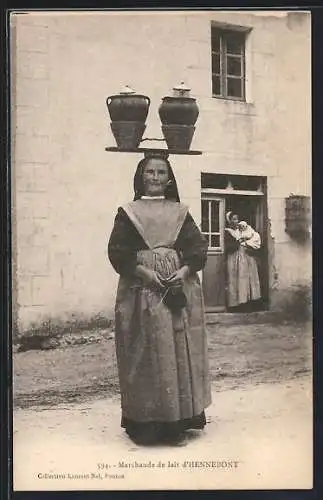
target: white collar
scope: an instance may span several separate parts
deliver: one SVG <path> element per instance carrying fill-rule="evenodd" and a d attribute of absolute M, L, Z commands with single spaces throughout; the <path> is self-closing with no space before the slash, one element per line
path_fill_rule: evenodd
<path fill-rule="evenodd" d="M 163 196 L 141 196 L 141 199 L 146 200 L 161 200 L 165 199 L 165 196 L 161 195 Z"/>

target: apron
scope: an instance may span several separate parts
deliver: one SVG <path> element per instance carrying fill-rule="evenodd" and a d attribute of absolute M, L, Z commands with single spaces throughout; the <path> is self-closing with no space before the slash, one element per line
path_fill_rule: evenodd
<path fill-rule="evenodd" d="M 117 294 L 115 311 L 116 317 L 116 349 L 120 384 L 122 413 L 123 417 L 139 422 L 173 422 L 198 415 L 211 403 L 203 297 L 199 279 L 196 273 L 188 278 L 184 286 L 187 304 L 179 313 L 174 313 L 164 304 L 162 292 L 154 291 L 142 285 L 141 281 L 135 277 L 120 277 Z M 176 240 L 189 210 L 185 205 L 168 200 L 138 200 L 123 207 L 128 216 L 147 245 L 147 249 L 138 251 L 137 262 L 160 273 L 162 277 L 166 278 L 181 266 L 180 257 L 174 248 Z"/>

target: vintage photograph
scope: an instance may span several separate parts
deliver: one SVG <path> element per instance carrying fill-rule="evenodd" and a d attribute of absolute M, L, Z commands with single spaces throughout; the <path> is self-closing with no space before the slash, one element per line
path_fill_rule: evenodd
<path fill-rule="evenodd" d="M 313 485 L 312 305 L 311 152 L 311 15 L 308 11 L 247 10 L 163 11 L 18 11 L 10 13 L 10 56 L 12 245 L 13 491 L 128 490 L 312 489 Z"/>

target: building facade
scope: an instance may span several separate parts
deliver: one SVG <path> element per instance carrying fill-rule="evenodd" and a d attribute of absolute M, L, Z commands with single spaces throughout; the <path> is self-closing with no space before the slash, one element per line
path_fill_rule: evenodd
<path fill-rule="evenodd" d="M 151 99 L 145 137 L 162 138 L 158 109 L 163 96 L 171 94 L 173 86 L 184 80 L 197 100 L 200 111 L 191 148 L 204 151 L 201 156 L 171 156 L 170 160 L 176 176 L 182 201 L 188 204 L 193 216 L 209 239 L 209 259 L 202 276 L 206 304 L 209 310 L 226 311 L 224 241 L 223 236 L 226 210 L 236 210 L 260 232 L 263 242 L 260 264 L 264 308 L 279 309 L 296 288 L 311 286 L 311 251 L 310 238 L 301 241 L 286 232 L 286 199 L 292 194 L 309 198 L 311 193 L 311 58 L 310 15 L 305 12 L 206 11 L 202 12 L 162 12 L 114 13 L 110 12 L 13 14 L 11 20 L 11 44 L 12 210 L 13 299 L 14 319 L 21 333 L 48 323 L 63 323 L 74 319 L 91 322 L 95 318 L 112 318 L 118 277 L 108 262 L 106 250 L 117 207 L 133 198 L 132 185 L 134 172 L 141 155 L 105 152 L 105 147 L 116 145 L 110 129 L 106 98 L 127 84 Z"/>

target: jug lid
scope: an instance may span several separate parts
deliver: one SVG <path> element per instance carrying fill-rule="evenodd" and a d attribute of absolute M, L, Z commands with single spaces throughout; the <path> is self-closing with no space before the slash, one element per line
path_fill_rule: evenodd
<path fill-rule="evenodd" d="M 129 85 L 124 86 L 119 93 L 124 95 L 127 94 L 127 95 L 131 94 L 135 94 L 136 92 L 136 91 L 132 89 Z"/>
<path fill-rule="evenodd" d="M 191 89 L 185 85 L 186 84 L 182 81 L 180 84 L 174 87 L 173 88 L 173 96 L 176 97 L 190 97 L 190 91 Z"/>
<path fill-rule="evenodd" d="M 174 87 L 173 86 L 173 90 L 177 90 L 183 92 L 189 92 L 191 89 L 187 86 L 185 84 L 183 80 L 180 84 Z"/>

